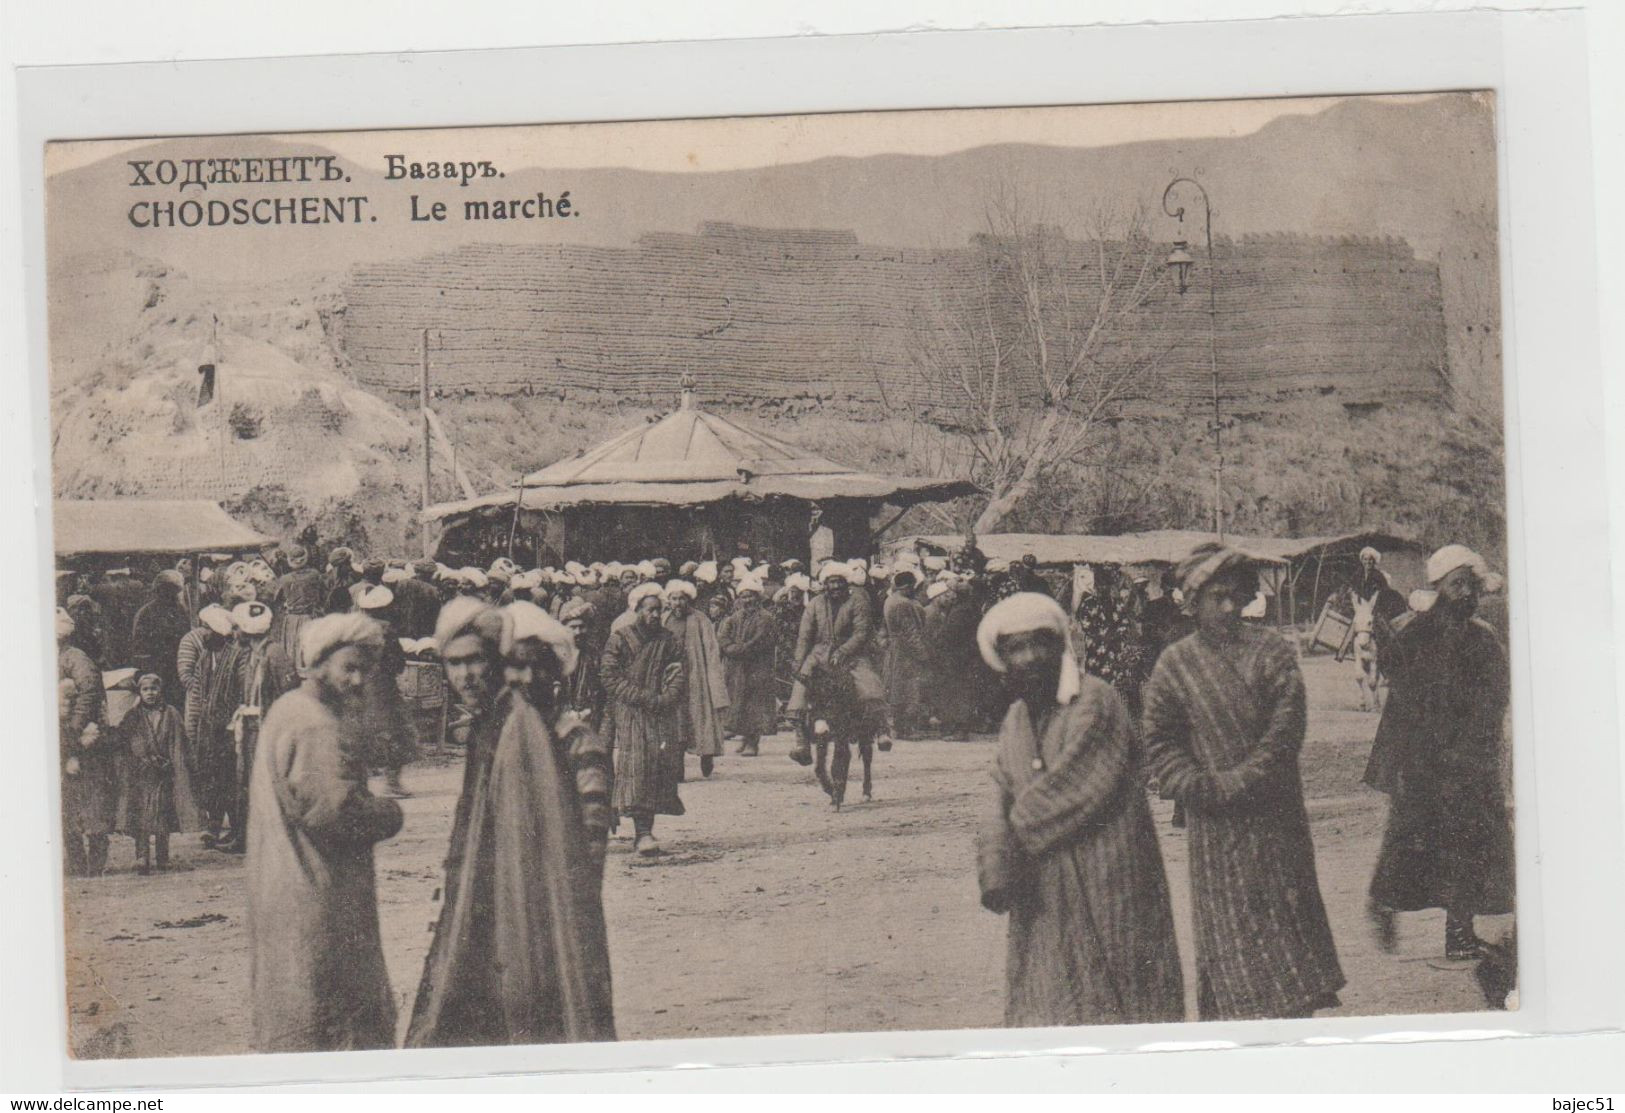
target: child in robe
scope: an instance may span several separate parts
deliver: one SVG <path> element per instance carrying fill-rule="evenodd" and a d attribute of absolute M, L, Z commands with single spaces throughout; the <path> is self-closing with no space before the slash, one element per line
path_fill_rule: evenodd
<path fill-rule="evenodd" d="M 180 714 L 164 700 L 163 680 L 156 673 L 145 673 L 137 681 L 139 700 L 118 725 L 116 751 L 122 756 L 125 773 L 118 828 L 134 837 L 138 872 L 145 875 L 169 865 L 169 834 L 202 830 L 200 814 L 192 792 L 188 753 Z"/>

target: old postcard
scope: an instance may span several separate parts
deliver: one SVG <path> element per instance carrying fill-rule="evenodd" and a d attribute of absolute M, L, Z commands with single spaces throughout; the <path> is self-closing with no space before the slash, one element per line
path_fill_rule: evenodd
<path fill-rule="evenodd" d="M 45 192 L 68 1047 L 78 1059 L 1468 1012 L 1517 1008 L 1495 97 L 1467 93 L 51 143 Z"/>

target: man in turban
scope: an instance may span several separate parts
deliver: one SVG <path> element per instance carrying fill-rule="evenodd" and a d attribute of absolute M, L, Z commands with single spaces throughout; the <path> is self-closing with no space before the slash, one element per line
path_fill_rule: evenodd
<path fill-rule="evenodd" d="M 183 637 L 177 651 L 177 675 L 185 695 L 181 716 L 195 765 L 194 791 L 205 819 L 204 845 L 226 847 L 221 837 L 229 819 L 234 836 L 240 825 L 236 752 L 231 732 L 232 719 L 242 700 L 245 648 L 236 636 L 236 627 L 231 612 L 217 603 L 200 610 L 198 627 Z"/>
<path fill-rule="evenodd" d="M 381 584 L 372 585 L 363 580 L 355 594 L 355 611 L 374 620 L 383 630 L 383 648 L 373 662 L 373 673 L 369 678 L 363 714 L 364 732 L 372 747 L 372 763 L 384 770 L 387 794 L 396 798 L 408 798 L 412 795 L 401 782 L 403 767 L 416 757 L 418 731 L 401 692 L 399 678 L 406 668 L 405 655 L 399 644 L 400 634 L 395 624 L 399 611 L 394 592 Z"/>
<path fill-rule="evenodd" d="M 289 570 L 277 578 L 261 601 L 268 603 L 275 617 L 271 634 L 281 645 L 288 660 L 297 663 L 300 631 L 306 623 L 324 613 L 327 593 L 327 583 L 321 572 L 309 566 L 309 552 L 303 544 L 293 543 L 284 550 Z"/>
<path fill-rule="evenodd" d="M 761 736 L 775 732 L 777 707 L 773 676 L 776 624 L 766 609 L 762 582 L 752 577 L 740 581 L 736 608 L 723 619 L 717 637 L 725 668 L 730 710 L 727 726 L 730 732 L 740 736 L 739 756 L 758 756 Z"/>
<path fill-rule="evenodd" d="M 1370 889 L 1371 911 L 1381 945 L 1393 947 L 1393 912 L 1442 907 L 1446 913 L 1444 949 L 1447 960 L 1478 959 L 1482 946 L 1474 932 L 1473 917 L 1513 911 L 1513 853 L 1504 777 L 1504 717 L 1508 705 L 1510 677 L 1506 654 L 1492 628 L 1476 616 L 1480 593 L 1500 586 L 1481 556 L 1462 545 L 1448 545 L 1428 560 L 1425 573 L 1436 594 L 1430 607 L 1402 626 L 1389 645 L 1383 664 L 1391 684 L 1365 777 L 1367 783 L 1390 794 L 1390 811 L 1380 855 Z"/>
<path fill-rule="evenodd" d="M 576 663 L 572 633 L 533 604 L 516 602 L 501 612 L 480 600 L 462 596 L 441 610 L 435 633 L 453 696 L 471 715 L 464 776 L 446 862 L 445 895 L 405 1041 L 410 1048 L 614 1040 L 610 972 L 600 892 L 608 818 L 606 754 L 590 730 L 558 699 L 563 680 Z"/>
<path fill-rule="evenodd" d="M 379 625 L 362 614 L 326 615 L 304 626 L 301 649 L 307 674 L 304 684 L 276 700 L 264 721 L 252 779 L 247 872 L 253 1047 L 264 1052 L 380 1049 L 395 1045 L 395 1008 L 381 945 L 372 847 L 400 830 L 403 817 L 398 803 L 369 794 L 367 762 L 357 737 L 367 679 L 383 643 Z"/>
<path fill-rule="evenodd" d="M 857 707 L 841 709 L 860 724 L 859 737 L 844 740 L 864 746 L 878 735 L 888 748 L 886 695 L 875 664 L 875 621 L 866 590 L 853 590 L 853 582 L 867 576 L 845 562 L 829 561 L 820 569 L 819 578 L 825 589 L 808 604 L 802 615 L 795 654 L 797 683 L 787 710 L 805 722 L 811 709 L 806 685 L 818 669 L 848 674 L 851 684 L 825 684 L 827 691 L 847 691 Z M 798 753 L 804 755 L 810 741 L 810 730 L 800 730 Z M 820 783 L 829 789 L 819 763 Z M 838 758 L 847 754 L 844 744 L 837 753 Z"/>
<path fill-rule="evenodd" d="M 132 664 L 141 672 L 153 672 L 161 678 L 165 694 L 173 700 L 182 691 L 176 666 L 180 642 L 192 628 L 197 612 L 188 612 L 184 602 L 185 581 L 178 570 L 166 570 L 157 574 L 152 585 L 152 598 L 136 614 L 133 624 L 130 647 Z"/>
<path fill-rule="evenodd" d="M 1306 727 L 1306 692 L 1294 653 L 1275 632 L 1242 623 L 1241 610 L 1257 595 L 1257 569 L 1251 557 L 1212 541 L 1200 546 L 1177 568 L 1181 589 L 1196 618 L 1197 632 L 1163 651 L 1143 694 L 1143 730 L 1150 763 L 1164 797 L 1183 803 L 1188 818 L 1190 867 L 1197 954 L 1198 1008 L 1201 1020 L 1305 1017 L 1334 1004 L 1344 982 L 1319 888 L 1298 764 Z"/>
<path fill-rule="evenodd" d="M 117 778 L 113 750 L 114 739 L 107 721 L 106 696 L 99 667 L 73 640 L 75 622 L 65 609 L 55 613 L 55 630 L 58 646 L 58 677 L 65 697 L 59 709 L 59 750 L 62 780 L 62 825 L 67 873 L 72 876 L 99 875 L 104 870 L 117 807 Z"/>
<path fill-rule="evenodd" d="M 891 575 L 891 589 L 883 605 L 882 614 L 886 635 L 886 652 L 884 676 L 888 702 L 899 737 L 908 738 L 917 735 L 926 714 L 925 693 L 928 682 L 929 649 L 925 632 L 925 607 L 914 597 L 918 586 L 918 574 L 910 568 L 902 568 Z"/>
<path fill-rule="evenodd" d="M 996 787 L 978 838 L 979 877 L 984 907 L 1010 916 L 1006 976 L 1006 1025 L 1027 1026 L 1168 1022 L 1183 1019 L 1183 989 L 1168 889 L 1150 811 L 1140 785 L 1137 735 L 1127 710 L 1109 685 L 1081 670 L 1070 641 L 1067 616 L 1052 597 L 1019 592 L 989 609 L 975 636 L 986 665 L 1004 677 L 1011 701 L 1001 726 L 993 774 Z"/>
<path fill-rule="evenodd" d="M 327 614 L 347 613 L 353 608 L 354 597 L 351 589 L 357 581 L 360 571 L 352 550 L 343 546 L 334 548 L 330 553 L 326 579 L 327 594 L 324 609 Z"/>
<path fill-rule="evenodd" d="M 636 852 L 647 857 L 662 852 L 652 833 L 656 814 L 683 815 L 685 810 L 676 788 L 682 779 L 684 755 L 680 718 L 685 712 L 685 653 L 662 622 L 661 588 L 654 584 L 638 584 L 627 595 L 634 619 L 612 630 L 602 657 L 600 676 L 609 705 L 608 728 L 614 755 L 614 782 L 612 802 L 618 812 L 633 819 Z"/>
<path fill-rule="evenodd" d="M 731 704 L 715 628 L 710 618 L 693 606 L 698 592 L 692 583 L 674 579 L 664 587 L 664 598 L 667 610 L 665 625 L 684 658 L 686 683 L 684 704 L 678 719 L 685 750 L 698 755 L 702 776 L 712 776 L 715 757 L 723 752 L 723 719 Z"/>
<path fill-rule="evenodd" d="M 276 700 L 299 685 L 299 676 L 292 658 L 279 639 L 272 634 L 275 624 L 273 611 L 266 604 L 256 601 L 237 605 L 232 615 L 244 648 L 241 658 L 242 675 L 241 702 L 230 723 L 237 760 L 238 779 L 236 788 L 240 804 L 234 811 L 234 835 L 225 848 L 230 853 L 246 853 L 251 778 L 258 741 L 265 717 Z"/>
<path fill-rule="evenodd" d="M 605 694 L 598 674 L 602 645 L 593 623 L 594 609 L 591 603 L 581 598 L 572 598 L 559 608 L 558 619 L 573 632 L 578 658 L 567 678 L 567 694 L 569 705 L 598 729 L 603 729 Z"/>

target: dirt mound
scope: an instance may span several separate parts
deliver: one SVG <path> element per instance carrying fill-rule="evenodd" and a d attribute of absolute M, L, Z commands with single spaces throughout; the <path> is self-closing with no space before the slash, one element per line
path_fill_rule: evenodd
<path fill-rule="evenodd" d="M 126 254 L 70 260 L 51 279 L 53 482 L 57 497 L 211 498 L 219 500 L 267 532 L 286 533 L 308 522 L 345 529 L 351 540 L 401 552 L 412 532 L 419 464 L 415 424 L 405 414 L 347 381 L 326 338 L 323 316 L 336 308 L 329 281 L 317 275 L 237 290 L 211 283 L 206 293 L 173 268 Z M 212 364 L 212 394 L 200 368 Z"/>

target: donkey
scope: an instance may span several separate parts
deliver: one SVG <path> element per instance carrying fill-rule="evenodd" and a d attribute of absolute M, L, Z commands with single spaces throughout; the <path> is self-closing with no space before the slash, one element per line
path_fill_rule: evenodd
<path fill-rule="evenodd" d="M 1362 599 L 1357 596 L 1353 598 L 1353 656 L 1357 669 L 1357 682 L 1360 693 L 1360 710 L 1365 711 L 1381 711 L 1381 684 L 1383 679 L 1380 667 L 1375 629 L 1375 613 L 1379 595 L 1375 594 L 1368 599 Z"/>
<path fill-rule="evenodd" d="M 846 792 L 853 742 L 857 744 L 863 767 L 862 790 L 864 801 L 872 800 L 872 766 L 876 731 L 860 698 L 852 674 L 841 668 L 818 664 L 813 666 L 805 677 L 807 700 L 806 714 L 815 747 L 815 774 L 835 809 L 841 810 Z"/>

